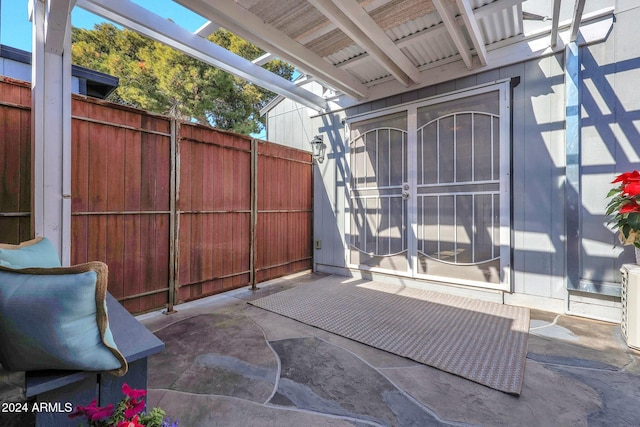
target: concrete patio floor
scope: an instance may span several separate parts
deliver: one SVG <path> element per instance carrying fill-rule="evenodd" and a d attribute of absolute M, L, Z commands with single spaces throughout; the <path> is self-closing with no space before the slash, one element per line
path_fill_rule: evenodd
<path fill-rule="evenodd" d="M 412 426 L 448 425 L 513 426 L 630 426 L 640 424 L 640 354 L 625 345 L 618 325 L 532 310 L 524 383 L 520 397 L 506 394 L 447 373 L 338 336 L 247 304 L 251 300 L 327 276 L 315 273 L 290 276 L 259 285 L 259 290 L 240 289 L 176 307 L 177 314 L 150 313 L 138 319 L 166 343 L 166 351 L 150 358 L 148 405 L 161 407 L 182 426 Z"/>

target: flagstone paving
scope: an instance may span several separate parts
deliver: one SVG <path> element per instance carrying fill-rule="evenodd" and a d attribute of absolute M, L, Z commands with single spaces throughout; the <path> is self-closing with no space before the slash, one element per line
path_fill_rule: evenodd
<path fill-rule="evenodd" d="M 435 369 L 320 330 L 246 304 L 250 300 L 325 276 L 314 273 L 276 280 L 256 291 L 240 290 L 178 307 L 174 315 L 146 315 L 140 319 L 165 342 L 167 350 L 149 360 L 149 405 L 162 407 L 183 426 L 427 426 L 435 425 L 532 426 L 636 426 L 640 415 L 640 353 L 627 348 L 616 325 L 533 310 L 523 390 L 518 398 Z"/>

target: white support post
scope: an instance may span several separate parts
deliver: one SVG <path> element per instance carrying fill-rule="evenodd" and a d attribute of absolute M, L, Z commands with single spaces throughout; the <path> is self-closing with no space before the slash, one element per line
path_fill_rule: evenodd
<path fill-rule="evenodd" d="M 37 0 L 32 0 L 30 7 L 33 32 L 32 67 L 32 192 L 33 230 L 35 236 L 44 236 L 51 240 L 58 251 L 63 265 L 70 265 L 71 207 L 71 45 L 70 14 L 64 15 L 65 37 L 62 52 L 57 49 L 47 49 L 46 31 L 48 15 L 47 3 Z"/>

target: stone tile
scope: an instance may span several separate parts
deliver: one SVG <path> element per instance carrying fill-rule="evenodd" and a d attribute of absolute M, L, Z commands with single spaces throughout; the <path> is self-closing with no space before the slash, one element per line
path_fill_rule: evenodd
<path fill-rule="evenodd" d="M 247 289 L 237 290 L 194 304 L 179 306 L 177 314 L 145 317 L 142 322 L 153 330 L 167 345 L 165 352 L 151 358 L 149 366 L 149 405 L 161 404 L 170 415 L 180 418 L 183 426 L 285 426 L 476 425 L 498 426 L 525 425 L 635 425 L 640 397 L 640 353 L 626 347 L 617 325 L 533 310 L 522 395 L 515 397 L 438 370 L 341 337 L 250 305 L 247 301 L 287 289 L 301 282 L 324 280 L 350 280 L 315 274 L 273 280 L 255 292 Z M 278 378 L 278 360 L 281 360 L 281 374 Z"/>
<path fill-rule="evenodd" d="M 412 400 L 376 370 L 351 353 L 317 338 L 310 337 L 276 341 L 270 343 L 281 359 L 281 372 L 277 395 L 272 403 L 317 412 L 349 417 L 388 426 L 415 426 L 440 425 L 439 420 L 423 407 Z"/>
<path fill-rule="evenodd" d="M 265 401 L 272 392 L 277 374 L 278 363 L 275 355 L 267 343 L 261 329 L 251 320 L 240 314 L 234 315 L 216 313 L 198 315 L 172 325 L 159 331 L 156 335 L 165 342 L 165 351 L 149 359 L 149 387 L 171 389 L 197 393 L 226 395 L 259 402 Z"/>
<path fill-rule="evenodd" d="M 150 390 L 148 396 L 148 406 L 153 407 L 158 406 L 165 410 L 172 420 L 179 419 L 179 426 L 198 427 L 295 427 L 344 427 L 363 426 L 363 424 L 350 420 L 320 414 L 289 410 L 223 396 L 198 395 L 173 391 L 157 390 Z"/>
<path fill-rule="evenodd" d="M 458 422 L 486 426 L 511 426 L 515 425 L 532 426 L 586 426 L 590 415 L 601 410 L 604 405 L 596 390 L 569 375 L 562 375 L 540 363 L 527 360 L 522 391 L 519 397 L 504 393 L 427 366 L 421 366 L 413 368 L 386 369 L 382 372 L 401 388 L 409 391 L 417 399 L 431 408 L 436 414 L 450 422 Z"/>

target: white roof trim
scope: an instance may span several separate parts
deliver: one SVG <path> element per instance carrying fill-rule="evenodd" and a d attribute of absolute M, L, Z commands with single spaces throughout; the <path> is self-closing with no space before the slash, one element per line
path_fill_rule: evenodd
<path fill-rule="evenodd" d="M 343 0 L 338 3 L 336 0 L 308 0 L 311 4 L 319 10 L 353 40 L 366 50 L 371 56 L 399 81 L 408 86 L 413 82 L 417 83 L 420 79 L 419 70 L 414 65 L 362 7 L 354 0 Z"/>
<path fill-rule="evenodd" d="M 367 97 L 368 88 L 352 75 L 334 66 L 273 26 L 266 23 L 260 18 L 242 7 L 232 0 L 219 1 L 193 0 L 175 0 L 175 2 L 209 19 L 213 20 L 230 31 L 250 42 L 261 47 L 309 74 L 314 75 L 331 86 L 358 99 Z"/>
<path fill-rule="evenodd" d="M 468 46 L 453 14 L 447 3 L 443 0 L 433 0 L 434 5 L 455 45 L 467 68 L 472 70 L 473 66 L 472 57 Z"/>
<path fill-rule="evenodd" d="M 157 15 L 142 7 L 127 0 L 78 0 L 77 5 L 82 8 L 168 45 L 186 54 L 281 95 L 285 96 L 313 109 L 326 109 L 326 101 L 322 98 L 267 70 L 262 68 L 239 56 L 187 30 L 168 20 Z"/>
<path fill-rule="evenodd" d="M 476 19 L 470 5 L 469 0 L 456 0 L 463 19 L 470 36 L 477 55 L 480 61 L 483 66 L 487 64 L 487 52 L 484 40 Z"/>
<path fill-rule="evenodd" d="M 204 38 L 206 38 L 217 31 L 220 27 L 220 26 L 210 21 L 208 21 L 205 23 L 193 33 L 200 36 Z"/>
<path fill-rule="evenodd" d="M 488 50 L 488 64 L 482 71 L 490 70 L 549 55 L 563 50 L 565 45 L 569 42 L 569 27 L 572 20 L 560 22 L 559 43 L 554 49 L 549 46 L 549 38 L 550 26 L 527 36 L 520 37 L 516 43 L 512 42 L 496 43 Z M 613 8 L 606 8 L 583 16 L 577 41 L 579 45 L 586 45 L 601 42 L 607 37 L 613 24 Z M 465 67 L 462 61 L 450 59 L 441 61 L 420 68 L 424 77 L 419 87 L 424 87 L 475 74 L 479 70 L 471 70 Z M 379 99 L 393 94 L 404 93 L 406 89 L 392 81 L 383 84 L 371 87 L 370 100 Z M 442 64 L 448 61 L 446 68 Z"/>
<path fill-rule="evenodd" d="M 578 33 L 580 29 L 580 24 L 582 20 L 582 16 L 584 9 L 586 0 L 576 0 L 573 17 L 573 21 L 571 25 L 570 32 L 570 42 L 575 42 L 578 37 Z"/>
<path fill-rule="evenodd" d="M 554 0 L 553 8 L 552 21 L 552 26 L 550 39 L 550 43 L 551 47 L 555 47 L 558 41 L 558 37 L 559 21 L 560 12 L 561 0 Z"/>
<path fill-rule="evenodd" d="M 67 23 L 70 19 L 70 12 L 75 3 L 75 0 L 48 0 L 48 4 L 46 8 L 45 25 L 45 50 L 59 55 L 63 53 Z"/>

